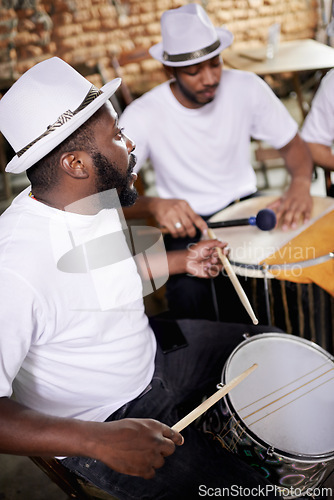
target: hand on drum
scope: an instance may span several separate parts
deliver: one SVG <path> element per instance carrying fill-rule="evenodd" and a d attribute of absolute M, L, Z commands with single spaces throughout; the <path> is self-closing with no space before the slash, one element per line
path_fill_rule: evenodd
<path fill-rule="evenodd" d="M 310 220 L 313 202 L 308 187 L 306 190 L 302 183 L 298 186 L 298 182 L 294 182 L 283 196 L 275 201 L 269 204 L 268 207 L 275 211 L 277 219 L 277 226 L 280 225 L 282 230 L 295 229 L 301 224 L 308 222 Z"/>
<path fill-rule="evenodd" d="M 187 201 L 178 199 L 169 199 L 155 198 L 154 201 L 153 213 L 160 226 L 167 228 L 168 232 L 175 238 L 182 237 L 194 237 L 196 234 L 196 227 L 202 232 L 207 229 L 207 225 L 203 219 L 197 214 L 193 210 Z"/>

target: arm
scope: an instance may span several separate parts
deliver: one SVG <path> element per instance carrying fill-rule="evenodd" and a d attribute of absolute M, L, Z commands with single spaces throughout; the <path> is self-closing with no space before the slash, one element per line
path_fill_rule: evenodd
<path fill-rule="evenodd" d="M 0 453 L 6 453 L 33 456 L 84 456 L 99 460 L 118 472 L 148 478 L 154 476 L 154 469 L 163 465 L 164 457 L 173 454 L 176 444 L 181 444 L 181 436 L 162 423 L 148 419 L 125 419 L 113 422 L 95 422 L 69 418 L 60 418 L 35 411 L 10 399 L 12 392 L 12 384 L 33 342 L 46 328 L 46 321 L 50 316 L 41 312 L 46 309 L 44 301 L 36 293 L 31 283 L 2 268 L 0 274 L 1 327 L 0 334 L 0 396 L 0 429 Z"/>
<path fill-rule="evenodd" d="M 312 158 L 309 150 L 306 144 L 297 132 L 295 137 L 285 146 L 279 150 L 286 164 L 286 166 L 291 176 L 290 186 L 280 199 L 269 205 L 276 213 L 278 222 L 282 223 L 282 229 L 296 228 L 300 220 L 307 222 L 310 218 L 312 207 L 312 199 L 310 193 L 311 180 L 313 168 Z"/>
<path fill-rule="evenodd" d="M 34 411 L 7 398 L 0 398 L 0 452 L 20 455 L 35 456 L 86 456 L 100 460 L 112 469 L 125 474 L 150 478 L 155 475 L 155 469 L 163 465 L 165 456 L 171 455 L 175 450 L 175 445 L 183 445 L 183 439 L 181 435 L 164 424 L 154 420 L 144 419 L 124 419 L 119 421 L 103 423 L 97 422 L 88 422 L 72 419 L 51 417 Z"/>
<path fill-rule="evenodd" d="M 310 150 L 314 163 L 329 170 L 334 170 L 334 156 L 331 147 L 323 144 L 315 143 L 307 143 Z"/>
<path fill-rule="evenodd" d="M 162 227 L 166 227 L 173 237 L 185 237 L 187 236 L 194 237 L 196 233 L 196 227 L 202 232 L 206 232 L 207 225 L 203 219 L 197 214 L 193 210 L 185 200 L 173 199 L 166 199 L 155 197 L 139 196 L 135 204 L 131 207 L 123 207 L 124 216 L 128 219 L 134 218 L 134 219 L 150 217 L 153 216 L 157 222 Z M 180 222 L 182 226 L 176 229 L 175 223 Z"/>

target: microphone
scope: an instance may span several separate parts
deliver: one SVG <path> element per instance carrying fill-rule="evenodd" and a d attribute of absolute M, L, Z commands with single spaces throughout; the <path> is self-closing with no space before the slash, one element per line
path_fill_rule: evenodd
<path fill-rule="evenodd" d="M 256 226 L 263 231 L 268 231 L 274 228 L 276 224 L 276 215 L 274 211 L 270 209 L 261 209 L 256 216 L 252 216 L 248 218 L 223 221 L 213 222 L 207 222 L 208 228 L 217 228 L 228 227 L 249 225 Z"/>

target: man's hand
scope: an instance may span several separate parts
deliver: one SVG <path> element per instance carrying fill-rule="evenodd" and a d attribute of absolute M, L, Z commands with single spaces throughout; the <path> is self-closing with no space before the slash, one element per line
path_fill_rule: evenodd
<path fill-rule="evenodd" d="M 228 255 L 227 244 L 215 239 L 213 240 L 206 240 L 198 242 L 199 243 L 189 245 L 186 263 L 186 272 L 195 276 L 203 278 L 213 278 L 219 275 L 223 267 L 218 255 L 216 248 L 218 247 L 222 249 L 226 256 Z"/>
<path fill-rule="evenodd" d="M 218 247 L 222 249 L 227 256 L 227 243 L 224 243 L 218 240 L 213 239 L 211 240 L 204 240 L 197 243 L 190 244 L 186 250 L 168 251 L 167 255 L 170 275 L 187 273 L 202 278 L 212 278 L 217 277 L 223 267 L 218 256 L 216 248 Z"/>
<path fill-rule="evenodd" d="M 54 417 L 37 412 L 5 397 L 0 397 L 0 453 L 30 456 L 81 456 L 99 460 L 103 462 L 112 469 L 122 473 L 147 478 L 153 477 L 156 469 L 164 465 L 164 458 L 172 454 L 175 450 L 175 445 L 183 445 L 183 439 L 181 435 L 163 423 L 150 419 L 123 419 L 118 421 L 104 422 L 83 421 L 78 419 Z"/>
<path fill-rule="evenodd" d="M 183 445 L 183 437 L 176 431 L 164 424 L 155 420 L 147 419 L 122 419 L 122 420 L 97 424 L 97 432 L 94 437 L 93 449 L 91 454 L 103 462 L 114 470 L 124 474 L 135 476 L 139 476 L 147 479 L 154 477 L 155 473 L 155 469 L 162 467 L 166 457 L 174 453 L 175 449 L 175 445 Z"/>
<path fill-rule="evenodd" d="M 197 214 L 193 210 L 186 200 L 173 199 L 152 198 L 151 205 L 151 212 L 161 227 L 166 227 L 169 233 L 174 237 L 187 237 L 185 236 L 194 237 L 196 234 L 196 227 L 203 233 L 207 228 L 206 222 Z"/>
<path fill-rule="evenodd" d="M 283 230 L 296 229 L 299 224 L 308 222 L 310 220 L 313 203 L 310 193 L 308 180 L 300 179 L 296 179 L 291 183 L 290 187 L 282 197 L 268 205 L 268 207 L 275 211 L 277 219 L 277 225 L 280 225 Z"/>
<path fill-rule="evenodd" d="M 178 199 L 166 199 L 157 197 L 139 196 L 135 204 L 130 207 L 123 207 L 124 216 L 128 219 L 133 219 L 153 217 L 157 223 L 175 238 L 182 237 L 194 237 L 196 234 L 196 226 L 203 234 L 207 229 L 207 224 L 199 215 L 195 213 L 187 201 Z"/>
<path fill-rule="evenodd" d="M 309 150 L 306 144 L 297 132 L 295 137 L 285 146 L 279 150 L 286 164 L 287 169 L 291 176 L 291 181 L 290 186 L 286 193 L 278 200 L 267 206 L 275 211 L 277 218 L 277 224 L 281 226 L 283 230 L 294 229 L 301 223 L 305 223 L 310 219 L 312 207 L 312 199 L 310 193 L 311 182 L 313 167 L 313 161 Z"/>

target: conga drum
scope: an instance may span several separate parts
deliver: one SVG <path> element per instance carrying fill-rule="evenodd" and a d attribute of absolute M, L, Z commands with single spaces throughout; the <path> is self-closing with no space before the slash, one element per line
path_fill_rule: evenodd
<path fill-rule="evenodd" d="M 291 333 L 315 342 L 329 352 L 333 353 L 334 309 L 334 199 L 326 197 L 313 197 L 313 208 L 311 220 L 294 230 L 283 231 L 279 227 L 269 231 L 262 231 L 258 227 L 249 225 L 215 229 L 215 235 L 229 244 L 230 252 L 229 259 L 260 323 L 277 326 L 287 333 Z M 259 196 L 235 204 L 214 215 L 209 222 L 248 218 L 255 215 L 276 198 L 272 196 Z"/>
<path fill-rule="evenodd" d="M 205 414 L 201 426 L 203 431 L 211 434 L 219 441 L 221 445 L 237 455 L 266 478 L 273 487 L 277 495 L 281 494 L 284 498 L 297 498 L 303 495 L 321 496 L 321 488 L 322 482 L 330 472 L 334 464 L 334 435 L 333 426 L 334 404 L 334 358 L 329 353 L 310 341 L 285 333 L 265 333 L 250 337 L 234 349 L 223 368 L 222 381 L 225 385 L 254 363 L 258 363 L 258 368 L 230 392 Z"/>

